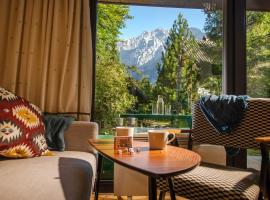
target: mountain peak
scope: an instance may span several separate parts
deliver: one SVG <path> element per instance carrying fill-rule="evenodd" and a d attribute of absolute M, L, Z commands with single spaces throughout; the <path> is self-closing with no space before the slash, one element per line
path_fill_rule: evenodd
<path fill-rule="evenodd" d="M 157 28 L 151 31 L 145 31 L 140 35 L 136 37 L 131 38 L 118 43 L 120 54 L 120 59 L 122 63 L 128 66 L 136 66 L 144 75 L 148 76 L 151 82 L 154 83 L 157 78 L 157 72 L 156 67 L 157 63 L 160 63 L 161 59 L 162 52 L 164 51 L 164 45 L 167 39 L 170 31 L 162 28 Z M 189 28 L 197 40 L 202 40 L 204 34 L 197 28 Z M 140 78 L 139 76 L 134 78 Z"/>
<path fill-rule="evenodd" d="M 168 35 L 168 31 L 164 29 L 159 28 L 152 31 L 145 31 L 140 35 L 134 38 L 131 38 L 127 40 L 121 41 L 118 45 L 120 52 L 120 60 L 125 64 L 139 67 L 145 64 L 154 57 L 158 50 L 161 53 L 164 49 L 164 44 L 167 39 Z"/>

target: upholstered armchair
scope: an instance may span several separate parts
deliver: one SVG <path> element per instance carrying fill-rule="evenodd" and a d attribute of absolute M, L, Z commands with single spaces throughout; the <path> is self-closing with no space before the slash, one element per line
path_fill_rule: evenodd
<path fill-rule="evenodd" d="M 269 199 L 270 195 L 270 166 L 269 162 L 270 128 L 270 99 L 251 99 L 247 101 L 249 105 L 240 123 L 233 130 L 230 134 L 221 134 L 217 132 L 204 116 L 198 104 L 194 104 L 193 115 L 193 121 L 192 132 L 190 136 L 190 149 L 195 144 L 204 144 L 221 145 L 225 147 L 236 148 L 240 150 L 247 149 L 260 149 L 262 157 L 261 167 L 261 171 L 257 173 L 253 171 L 231 167 L 204 163 L 189 172 L 173 177 L 173 187 L 169 187 L 166 181 L 162 179 L 158 179 L 158 186 L 161 191 L 160 195 L 160 199 L 164 198 L 166 192 L 170 192 L 172 199 L 175 199 L 175 194 L 186 198 L 200 200 L 205 199 Z"/>

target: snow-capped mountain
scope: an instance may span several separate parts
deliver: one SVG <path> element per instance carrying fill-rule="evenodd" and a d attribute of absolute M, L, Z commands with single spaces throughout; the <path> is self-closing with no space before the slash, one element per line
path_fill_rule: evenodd
<path fill-rule="evenodd" d="M 157 72 L 156 67 L 157 63 L 160 63 L 161 59 L 162 52 L 164 51 L 164 45 L 166 41 L 170 31 L 163 29 L 159 28 L 152 31 L 145 31 L 137 37 L 128 39 L 118 43 L 118 46 L 120 54 L 120 59 L 122 63 L 128 66 L 136 66 L 144 75 L 149 77 L 150 81 L 153 83 L 157 80 Z M 201 40 L 204 35 L 199 29 L 195 28 L 189 28 L 192 32 L 196 39 Z M 140 78 L 135 75 L 137 74 L 132 74 L 136 78 Z"/>

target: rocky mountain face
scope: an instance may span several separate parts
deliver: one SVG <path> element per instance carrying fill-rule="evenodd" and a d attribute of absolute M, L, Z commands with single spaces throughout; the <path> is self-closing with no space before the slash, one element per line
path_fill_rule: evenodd
<path fill-rule="evenodd" d="M 133 66 L 137 67 L 139 71 L 141 71 L 143 75 L 149 77 L 151 83 L 155 83 L 157 79 L 158 74 L 156 69 L 157 63 L 161 63 L 161 56 L 164 49 L 164 45 L 166 41 L 170 31 L 163 29 L 156 29 L 152 31 L 146 31 L 142 33 L 142 34 L 135 38 L 131 38 L 118 43 L 118 46 L 120 54 L 120 61 L 124 64 L 128 66 Z M 199 29 L 195 28 L 190 28 L 190 29 L 197 40 L 201 40 L 204 35 Z M 139 79 L 140 77 L 135 73 L 130 73 L 134 78 Z"/>

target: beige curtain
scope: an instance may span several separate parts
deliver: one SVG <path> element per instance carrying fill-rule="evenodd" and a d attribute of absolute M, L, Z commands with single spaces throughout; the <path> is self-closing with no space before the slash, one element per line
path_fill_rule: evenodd
<path fill-rule="evenodd" d="M 92 89 L 92 51 L 89 0 L 0 0 L 0 86 L 12 91 L 40 107 L 44 112 L 74 114 L 80 120 L 90 120 Z"/>

